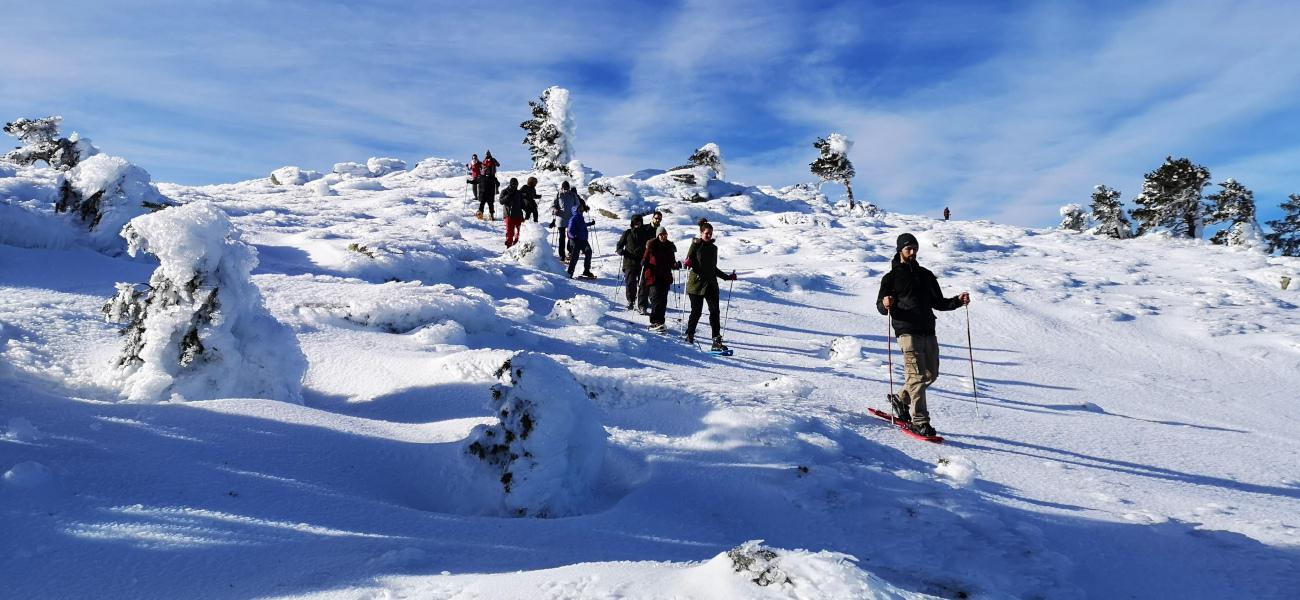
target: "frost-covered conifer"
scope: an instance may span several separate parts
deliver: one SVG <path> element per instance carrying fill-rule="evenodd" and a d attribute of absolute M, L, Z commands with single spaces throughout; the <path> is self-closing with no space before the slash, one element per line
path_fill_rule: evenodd
<path fill-rule="evenodd" d="M 842 184 L 846 187 L 851 210 L 855 205 L 854 196 L 852 191 L 851 180 L 857 174 L 847 155 L 854 143 L 839 133 L 833 133 L 825 138 L 820 138 L 812 145 L 820 151 L 820 156 L 810 164 L 811 172 L 819 177 L 821 181 L 830 181 Z"/>
<path fill-rule="evenodd" d="M 720 147 L 715 143 L 708 143 L 695 151 L 689 158 L 689 165 L 707 167 L 712 169 L 717 179 L 725 179 L 725 165 L 721 154 Z"/>
<path fill-rule="evenodd" d="M 1120 198 L 1120 192 L 1103 185 L 1097 185 L 1092 195 L 1091 213 L 1094 224 L 1093 234 L 1119 239 L 1125 239 L 1131 236 L 1132 228 L 1123 208 Z"/>
<path fill-rule="evenodd" d="M 557 86 L 553 86 L 544 90 L 539 100 L 529 102 L 532 113 L 532 118 L 521 123 L 520 127 L 527 131 L 523 143 L 529 147 L 535 170 L 568 172 L 568 163 L 574 159 L 572 144 L 574 133 L 574 121 L 569 109 L 569 90 Z"/>
<path fill-rule="evenodd" d="M 153 402 L 177 398 L 193 400 L 232 397 L 254 397 L 300 402 L 300 384 L 307 365 L 293 332 L 270 316 L 250 275 L 257 262 L 254 249 L 242 241 L 226 215 L 207 201 L 202 201 L 135 218 L 121 231 L 132 256 L 141 251 L 156 255 L 160 262 L 145 288 L 119 283 L 116 295 L 105 304 L 103 311 L 110 321 L 124 323 L 125 344 L 116 362 L 115 379 L 122 385 L 124 394 L 130 401 Z"/>
<path fill-rule="evenodd" d="M 59 127 L 62 121 L 62 116 L 51 116 L 46 118 L 33 120 L 24 118 L 5 124 L 3 131 L 19 139 L 25 145 L 5 154 L 4 159 L 18 164 L 29 165 L 42 160 L 56 169 L 65 171 L 74 167 L 80 162 L 100 152 L 88 139 L 82 139 L 75 133 L 67 139 L 59 136 Z"/>
<path fill-rule="evenodd" d="M 152 182 L 148 172 L 120 157 L 98 154 L 83 160 L 60 178 L 58 198 L 55 207 L 56 212 L 66 212 L 77 216 L 89 231 L 92 245 L 120 252 L 122 241 L 119 235 L 124 225 L 137 216 L 170 205 L 171 201 L 162 195 Z"/>
<path fill-rule="evenodd" d="M 511 357 L 496 373 L 502 382 L 492 387 L 492 409 L 499 422 L 493 425 L 478 425 L 471 432 L 466 448 L 468 454 L 485 463 L 492 475 L 502 485 L 504 509 L 514 516 L 554 517 L 577 514 L 591 504 L 605 456 L 607 435 L 585 390 L 562 365 L 546 355 L 522 351 Z"/>
<path fill-rule="evenodd" d="M 1215 233 L 1210 240 L 1213 244 L 1222 245 L 1256 247 L 1262 245 L 1262 232 L 1255 215 L 1256 209 L 1253 197 L 1253 192 L 1233 179 L 1229 179 L 1219 184 L 1221 190 L 1208 196 L 1207 217 L 1206 224 L 1230 223 L 1229 226 Z"/>
<path fill-rule="evenodd" d="M 1067 230 L 1081 232 L 1088 228 L 1089 220 L 1089 216 L 1079 204 L 1072 203 L 1061 207 L 1059 212 L 1062 218 L 1059 228 L 1063 230 Z"/>
<path fill-rule="evenodd" d="M 1284 218 L 1266 222 L 1273 231 L 1264 236 L 1268 244 L 1268 252 L 1278 252 L 1284 256 L 1300 256 L 1300 194 L 1291 194 L 1288 201 L 1283 203 L 1281 207 L 1285 213 Z"/>
<path fill-rule="evenodd" d="M 1142 192 L 1133 200 L 1138 207 L 1130 212 L 1137 225 L 1137 234 L 1141 235 L 1156 230 L 1167 230 L 1171 235 L 1200 238 L 1202 225 L 1201 217 L 1204 213 L 1203 189 L 1210 181 L 1210 172 L 1204 167 L 1193 163 L 1187 158 L 1173 159 L 1168 156 L 1163 165 L 1156 170 L 1146 174 Z"/>

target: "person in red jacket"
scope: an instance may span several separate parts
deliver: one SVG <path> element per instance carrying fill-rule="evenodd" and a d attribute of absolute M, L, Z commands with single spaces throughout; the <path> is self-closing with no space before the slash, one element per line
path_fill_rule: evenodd
<path fill-rule="evenodd" d="M 478 180 L 482 171 L 482 163 L 479 159 L 478 155 L 474 152 L 471 162 L 467 165 L 470 172 L 470 178 L 468 181 L 473 187 L 474 198 L 478 198 Z"/>
<path fill-rule="evenodd" d="M 653 290 L 651 297 L 650 330 L 660 333 L 667 333 L 665 318 L 667 300 L 673 281 L 673 271 L 681 267 L 681 263 L 675 259 L 676 246 L 668 240 L 668 232 L 662 225 L 656 229 L 656 237 L 648 242 L 642 256 L 643 282 Z"/>

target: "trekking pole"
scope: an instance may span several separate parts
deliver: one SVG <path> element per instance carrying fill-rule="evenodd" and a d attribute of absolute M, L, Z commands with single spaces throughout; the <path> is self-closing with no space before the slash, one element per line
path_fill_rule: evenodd
<path fill-rule="evenodd" d="M 724 314 L 723 325 L 722 323 L 721 331 L 726 331 L 726 324 L 729 316 L 729 312 L 730 300 L 732 294 L 732 290 L 734 286 L 734 278 L 729 283 L 728 293 L 726 301 L 726 308 Z"/>
<path fill-rule="evenodd" d="M 887 334 L 887 345 L 888 367 L 890 390 L 890 396 L 895 396 L 892 363 L 892 322 L 890 313 L 890 309 L 886 308 Z"/>
<path fill-rule="evenodd" d="M 971 340 L 971 330 L 970 323 L 969 304 L 966 305 L 967 326 L 968 348 L 968 352 L 970 363 L 972 391 L 974 397 L 976 413 L 978 416 L 979 404 L 978 393 L 975 375 L 973 357 L 973 346 Z"/>

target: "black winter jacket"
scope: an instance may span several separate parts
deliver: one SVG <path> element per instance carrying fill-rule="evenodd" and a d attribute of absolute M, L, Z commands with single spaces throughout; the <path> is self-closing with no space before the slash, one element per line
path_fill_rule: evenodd
<path fill-rule="evenodd" d="M 667 287 L 673 283 L 673 271 L 681 266 L 675 259 L 676 246 L 670 241 L 660 241 L 657 237 L 647 242 L 642 258 L 642 266 L 644 270 L 643 280 L 648 285 Z"/>
<path fill-rule="evenodd" d="M 630 228 L 623 233 L 616 246 L 616 251 L 622 258 L 624 272 L 635 270 L 641 262 L 645 246 L 654 236 L 654 227 L 644 224 L 635 228 Z"/>
<path fill-rule="evenodd" d="M 902 262 L 897 253 L 893 258 L 891 271 L 882 278 L 876 306 L 880 314 L 890 314 L 896 335 L 915 334 L 934 335 L 936 318 L 932 310 L 950 311 L 962 306 L 960 297 L 944 298 L 934 273 L 914 262 L 910 264 Z M 888 295 L 893 297 L 893 308 L 887 312 L 881 300 Z"/>
<path fill-rule="evenodd" d="M 533 222 L 538 222 L 538 205 L 537 200 L 542 197 L 536 191 L 535 187 L 526 184 L 520 187 L 520 192 L 522 197 L 523 219 L 527 221 L 531 215 Z"/>
<path fill-rule="evenodd" d="M 505 216 L 514 219 L 522 221 L 525 217 L 524 195 L 522 189 L 506 186 L 508 187 L 501 192 L 499 201 L 505 211 Z"/>

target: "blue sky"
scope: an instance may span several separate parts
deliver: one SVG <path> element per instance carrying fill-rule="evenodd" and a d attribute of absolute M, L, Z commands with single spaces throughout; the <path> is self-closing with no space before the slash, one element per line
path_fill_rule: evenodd
<path fill-rule="evenodd" d="M 1119 188 L 1126 203 L 1140 190 L 1142 176 L 1169 156 L 1186 156 L 1208 167 L 1217 182 L 1232 176 L 1255 192 L 1262 220 L 1276 218 L 1285 195 L 1300 192 L 1300 35 L 1300 2 L 733 2 L 729 1 L 532 3 L 263 1 L 118 2 L 5 2 L 6 32 L 0 39 L 0 118 L 64 115 L 65 127 L 148 169 L 158 181 L 198 184 L 254 179 L 286 164 L 327 171 L 334 163 L 390 155 L 412 162 L 431 155 L 460 159 L 489 148 L 511 169 L 528 165 L 519 123 L 529 116 L 527 102 L 551 84 L 571 89 L 578 159 L 610 175 L 674 166 L 707 141 L 721 145 L 731 180 L 780 186 L 810 179 L 815 138 L 839 131 L 854 141 L 855 194 L 893 211 L 934 215 L 949 205 L 956 216 L 1035 226 L 1055 224 L 1061 204 L 1086 201 L 1098 182 Z"/>

